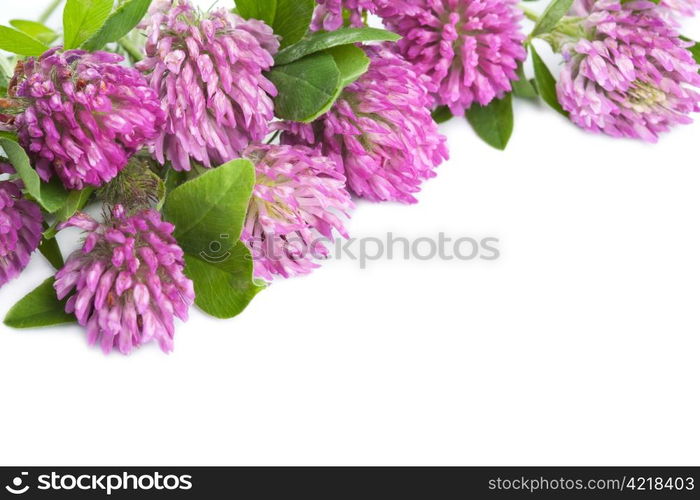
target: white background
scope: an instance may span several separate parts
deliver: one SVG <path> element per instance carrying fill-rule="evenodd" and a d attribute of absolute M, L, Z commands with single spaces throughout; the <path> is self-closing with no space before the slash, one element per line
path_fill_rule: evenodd
<path fill-rule="evenodd" d="M 418 206 L 360 204 L 349 226 L 354 236 L 434 236 L 441 230 L 453 236 L 495 236 L 501 239 L 502 259 L 495 263 L 381 261 L 362 271 L 354 261 L 332 261 L 308 278 L 276 283 L 260 295 L 240 318 L 226 322 L 214 321 L 195 311 L 189 324 L 179 326 L 174 354 L 167 356 L 150 346 L 129 357 L 108 356 L 86 345 L 84 332 L 77 326 L 18 332 L 0 325 L 0 463 L 8 465 L 454 464 L 492 465 L 557 464 L 698 464 L 700 452 L 700 362 L 700 199 L 699 124 L 678 128 L 655 145 L 586 134 L 544 106 L 517 101 L 515 137 L 505 154 L 487 147 L 458 119 L 444 126 L 453 157 L 425 187 Z M 0 314 L 49 275 L 50 268 L 38 254 L 22 278 L 0 290 Z M 44 3 L 34 0 L 5 6 L 0 19 L 35 17 Z M 694 19 L 683 32 L 700 39 L 700 21 Z"/>

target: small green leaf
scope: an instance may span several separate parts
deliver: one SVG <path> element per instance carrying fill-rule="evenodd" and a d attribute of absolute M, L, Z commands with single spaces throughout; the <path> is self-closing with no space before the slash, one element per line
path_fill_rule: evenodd
<path fill-rule="evenodd" d="M 218 260 L 209 261 L 190 255 L 185 256 L 186 266 L 185 273 L 193 280 L 196 297 L 195 301 L 198 307 L 208 314 L 217 318 L 224 319 L 232 318 L 240 314 L 264 287 L 255 281 L 253 277 L 253 259 L 247 247 L 239 241 L 228 253 L 219 256 Z"/>
<path fill-rule="evenodd" d="M 533 85 L 530 80 L 527 79 L 524 73 L 523 63 L 519 63 L 517 70 L 518 80 L 512 82 L 513 94 L 518 97 L 532 99 L 536 99 L 538 96 L 536 88 Z"/>
<path fill-rule="evenodd" d="M 453 115 L 451 111 L 448 106 L 440 106 L 432 112 L 432 116 L 434 121 L 439 124 L 444 123 L 452 119 Z"/>
<path fill-rule="evenodd" d="M 332 56 L 340 72 L 340 91 L 360 78 L 368 69 L 370 65 L 370 59 L 362 49 L 354 45 L 342 45 L 324 51 Z"/>
<path fill-rule="evenodd" d="M 39 247 L 39 250 L 55 269 L 61 269 L 64 265 L 64 260 L 58 243 L 55 237 L 49 238 L 43 237 Z"/>
<path fill-rule="evenodd" d="M 344 28 L 331 32 L 318 32 L 313 34 L 307 38 L 279 52 L 275 58 L 276 64 L 279 65 L 287 64 L 314 53 L 338 46 L 357 43 L 376 41 L 396 41 L 402 38 L 398 35 L 386 30 L 366 27 L 364 28 Z"/>
<path fill-rule="evenodd" d="M 266 74 L 276 87 L 278 91 L 278 95 L 275 100 L 275 110 L 277 118 L 301 122 L 311 122 L 329 110 L 342 88 L 340 71 L 334 60 L 333 56 L 324 52 L 313 54 L 289 64 L 276 67 Z"/>
<path fill-rule="evenodd" d="M 31 165 L 28 156 L 22 147 L 16 142 L 8 138 L 0 137 L 0 145 L 5 151 L 12 164 L 22 180 L 28 193 L 48 212 L 53 213 L 60 209 L 66 202 L 69 194 L 55 177 L 51 182 L 43 182 Z"/>
<path fill-rule="evenodd" d="M 556 90 L 556 81 L 550 71 L 533 46 L 531 44 L 531 48 L 533 59 L 533 63 L 535 75 L 535 79 L 537 90 L 542 99 L 554 109 L 561 114 L 568 117 L 568 113 L 564 110 L 558 100 Z"/>
<path fill-rule="evenodd" d="M 14 19 L 10 21 L 10 25 L 33 38 L 45 44 L 50 44 L 58 38 L 58 33 L 41 23 L 29 20 Z"/>
<path fill-rule="evenodd" d="M 0 26 L 0 50 L 4 50 L 16 54 L 27 56 L 39 56 L 48 50 L 48 46 L 36 39 L 20 31 L 4 26 Z"/>
<path fill-rule="evenodd" d="M 57 220 L 64 221 L 73 216 L 78 211 L 83 209 L 94 191 L 94 188 L 90 187 L 81 190 L 69 191 L 67 198 L 64 204 L 56 213 Z"/>
<path fill-rule="evenodd" d="M 513 131 L 513 120 L 512 97 L 510 93 L 501 99 L 495 99 L 489 104 L 483 107 L 476 103 L 467 111 L 467 118 L 475 131 L 486 143 L 499 150 L 505 150 Z"/>
<path fill-rule="evenodd" d="M 65 312 L 65 301 L 59 301 L 53 286 L 55 279 L 52 277 L 45 281 L 38 287 L 23 298 L 13 306 L 7 314 L 4 320 L 4 324 L 10 327 L 21 329 L 42 327 L 76 322 L 74 315 Z"/>
<path fill-rule="evenodd" d="M 536 23 L 530 36 L 533 38 L 543 34 L 550 33 L 571 8 L 574 0 L 553 0 L 545 10 L 537 23 Z"/>
<path fill-rule="evenodd" d="M 109 43 L 118 41 L 129 33 L 142 19 L 147 13 L 152 0 L 127 0 L 120 5 L 106 20 L 100 29 L 82 44 L 82 48 L 89 51 L 94 51 L 100 49 Z"/>
<path fill-rule="evenodd" d="M 168 194 L 163 211 L 165 218 L 176 225 L 175 237 L 185 252 L 203 259 L 213 259 L 220 253 L 226 254 L 239 240 L 255 180 L 254 168 L 250 160 L 238 159 L 225 164 L 181 185 Z"/>
<path fill-rule="evenodd" d="M 113 0 L 67 0 L 63 13 L 64 45 L 64 49 L 73 49 L 78 47 L 100 29 L 112 10 L 114 4 Z"/>

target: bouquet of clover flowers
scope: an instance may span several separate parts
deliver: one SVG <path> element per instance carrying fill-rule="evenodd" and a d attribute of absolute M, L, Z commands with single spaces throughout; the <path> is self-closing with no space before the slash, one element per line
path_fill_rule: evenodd
<path fill-rule="evenodd" d="M 0 115 L 0 287 L 18 276 L 37 249 L 58 271 L 9 310 L 4 323 L 17 329 L 76 322 L 85 328 L 89 343 L 126 354 L 153 340 L 166 352 L 172 351 L 176 319 L 185 321 L 192 305 L 217 318 L 235 318 L 271 280 L 309 274 L 328 253 L 327 244 L 346 235 L 345 224 L 357 197 L 378 202 L 414 203 L 422 184 L 449 155 L 437 123 L 463 114 L 480 137 L 496 148 L 505 149 L 513 128 L 512 98 L 541 99 L 585 130 L 651 141 L 700 109 L 698 45 L 678 34 L 679 18 L 700 8 L 699 0 L 624 1 L 618 0 L 553 0 L 540 16 L 510 0 L 241 0 L 203 12 L 185 0 L 65 0 L 61 33 L 43 24 L 63 1 L 54 0 L 39 21 L 13 20 L 0 33 Z M 563 57 L 558 82 L 533 47 L 533 39 L 545 40 Z M 69 226 L 84 233 L 78 249 L 65 258 L 55 236 Z M 527 37 L 520 26 L 525 16 L 536 23 Z M 529 52 L 535 78 L 524 76 Z M 367 21 L 379 19 L 386 29 L 371 28 Z"/>

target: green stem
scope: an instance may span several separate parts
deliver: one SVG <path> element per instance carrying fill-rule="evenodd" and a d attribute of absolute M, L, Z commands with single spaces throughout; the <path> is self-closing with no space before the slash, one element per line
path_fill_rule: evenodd
<path fill-rule="evenodd" d="M 143 59 L 143 55 L 138 47 L 131 41 L 125 37 L 119 40 L 118 43 L 129 55 L 135 62 L 141 61 Z"/>
<path fill-rule="evenodd" d="M 47 7 L 39 17 L 37 22 L 44 24 L 50 18 L 53 13 L 64 0 L 52 0 L 51 4 Z"/>
<path fill-rule="evenodd" d="M 524 13 L 527 19 L 528 19 L 534 22 L 538 22 L 540 18 L 539 14 L 533 11 L 526 6 L 521 4 L 517 5 Z"/>

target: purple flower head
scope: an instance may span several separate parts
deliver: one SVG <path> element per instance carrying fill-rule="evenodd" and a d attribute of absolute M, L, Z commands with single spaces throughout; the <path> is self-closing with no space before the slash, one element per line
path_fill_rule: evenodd
<path fill-rule="evenodd" d="M 616 0 L 599 0 L 593 7 L 591 14 L 582 21 L 585 37 L 563 43 L 561 50 L 566 62 L 557 85 L 558 98 L 574 123 L 590 131 L 601 132 L 617 137 L 640 138 L 654 143 L 658 138 L 658 134 L 677 124 L 691 123 L 689 113 L 700 110 L 700 95 L 694 87 L 700 86 L 697 64 L 687 49 L 689 44 L 681 40 L 675 30 L 663 17 L 656 5 L 650 2 L 632 2 L 622 5 Z"/>
<path fill-rule="evenodd" d="M 424 180 L 435 176 L 434 168 L 448 157 L 445 137 L 440 134 L 429 110 L 431 99 L 424 80 L 408 62 L 384 46 L 365 48 L 371 60 L 369 71 L 357 81 L 348 86 L 330 111 L 313 124 L 287 123 L 280 125 L 285 131 L 281 140 L 288 144 L 320 145 L 323 154 L 329 156 L 346 175 L 350 189 L 357 195 L 373 201 L 397 201 L 415 204 L 415 194 Z"/>
<path fill-rule="evenodd" d="M 418 74 L 428 75 L 433 86 L 435 105 L 447 105 L 455 115 L 460 115 L 475 102 L 485 105 L 511 91 L 511 82 L 517 79 L 517 65 L 527 57 L 523 45 L 524 35 L 520 32 L 519 22 L 524 15 L 516 6 L 518 0 L 397 0 L 378 10 L 378 14 L 383 17 L 388 28 L 404 37 L 397 44 L 403 56 L 414 65 Z"/>
<path fill-rule="evenodd" d="M 159 99 L 138 71 L 119 65 L 123 59 L 120 55 L 104 52 L 87 53 L 79 50 L 62 51 L 55 47 L 37 59 L 31 58 L 19 63 L 9 90 L 9 95 L 26 104 L 26 108 L 14 121 L 20 140 L 32 159 L 38 173 L 45 182 L 56 174 L 68 189 L 82 189 L 85 185 L 100 186 L 114 178 L 125 165 L 130 156 L 159 135 L 164 124 L 164 116 Z"/>
<path fill-rule="evenodd" d="M 101 224 L 85 214 L 77 214 L 59 227 L 79 227 L 87 232 L 82 249 L 73 253 L 56 276 L 55 288 L 59 299 L 70 296 L 65 311 L 75 314 L 79 323 L 87 329 L 89 343 L 93 345 L 99 342 L 104 352 L 109 353 L 115 348 L 125 354 L 155 339 L 165 353 L 173 350 L 174 316 L 186 322 L 194 296 L 193 284 L 184 274 L 184 254 L 172 235 L 174 227 L 161 219 L 161 214 L 149 209 L 128 217 L 123 207 L 118 205 L 113 208 L 110 220 Z"/>
<path fill-rule="evenodd" d="M 273 56 L 279 48 L 279 43 L 271 28 L 257 20 L 246 20 L 224 9 L 205 14 L 200 13 L 186 0 L 165 1 L 155 4 L 148 22 L 147 57 L 136 66 L 146 74 L 152 88 L 160 95 L 168 112 L 166 129 L 155 144 L 155 156 L 162 163 L 169 159 L 176 170 L 190 171 L 192 159 L 208 167 L 214 167 L 238 157 L 249 144 L 262 141 L 268 132 L 270 122 L 274 116 L 274 106 L 271 96 L 277 95 L 276 87 L 262 75 L 274 65 Z"/>
<path fill-rule="evenodd" d="M 39 206 L 23 198 L 19 184 L 14 181 L 0 181 L 0 287 L 18 276 L 27 265 L 31 255 L 38 247 L 42 234 L 42 215 Z M 12 173 L 13 171 L 9 165 L 0 163 L 0 173 Z"/>
<path fill-rule="evenodd" d="M 289 277 L 307 274 L 319 266 L 313 260 L 329 256 L 325 243 L 334 240 L 334 230 L 347 239 L 347 233 L 339 216 L 348 215 L 353 206 L 349 193 L 345 190 L 345 179 L 330 159 L 309 148 L 301 146 L 269 145 L 265 146 L 252 146 L 243 154 L 256 164 L 257 179 L 241 239 L 252 251 L 255 261 L 255 276 L 262 279 L 272 280 L 274 275 Z"/>

